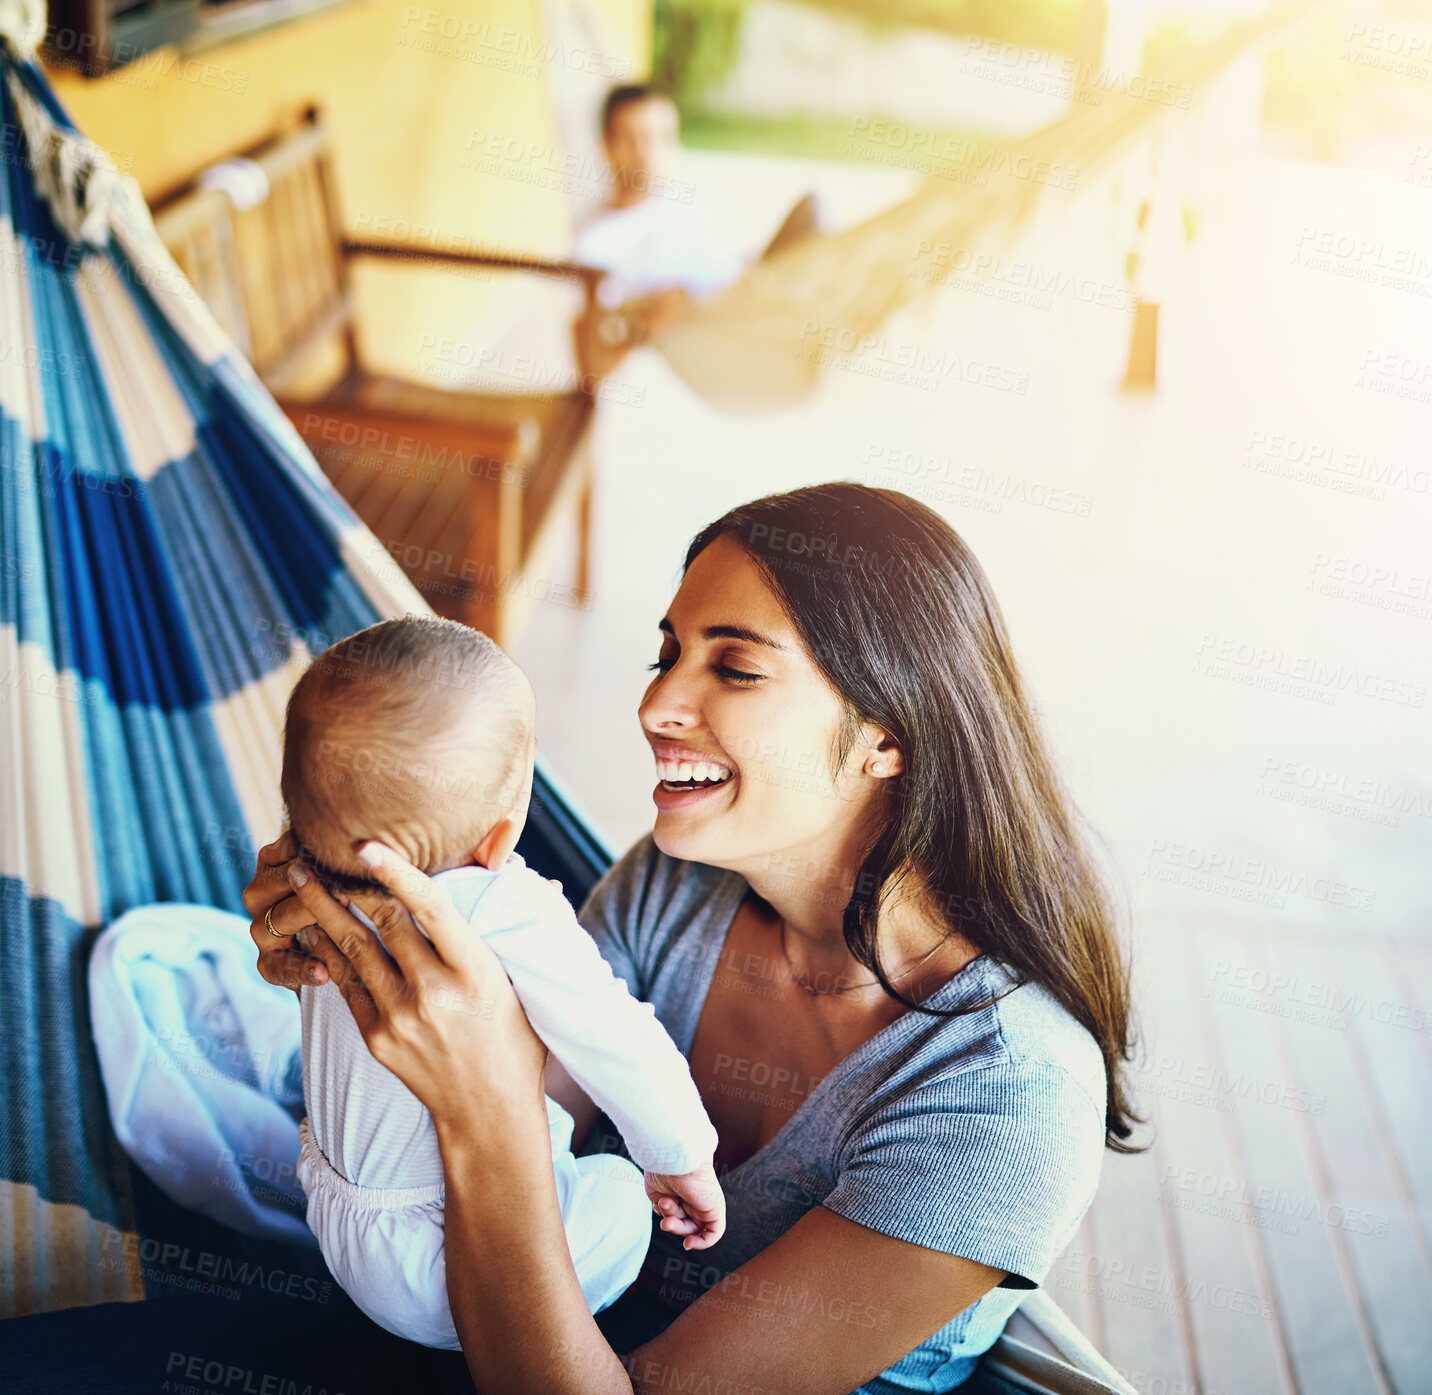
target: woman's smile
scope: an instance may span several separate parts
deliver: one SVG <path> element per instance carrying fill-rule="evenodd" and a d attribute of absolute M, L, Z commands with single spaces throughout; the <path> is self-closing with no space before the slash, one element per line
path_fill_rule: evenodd
<path fill-rule="evenodd" d="M 725 760 L 697 750 L 672 743 L 659 741 L 652 743 L 658 783 L 652 796 L 659 809 L 666 810 L 682 808 L 735 783 L 736 773 Z"/>

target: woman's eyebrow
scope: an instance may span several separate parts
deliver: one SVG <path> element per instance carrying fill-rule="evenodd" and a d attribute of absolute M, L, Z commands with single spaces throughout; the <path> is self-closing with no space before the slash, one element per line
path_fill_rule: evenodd
<path fill-rule="evenodd" d="M 785 650 L 788 646 L 780 642 L 747 627 L 723 624 L 706 627 L 702 632 L 704 639 L 728 638 L 773 648 L 779 650 Z M 659 623 L 659 630 L 674 636 L 674 628 L 669 619 L 663 618 Z"/>

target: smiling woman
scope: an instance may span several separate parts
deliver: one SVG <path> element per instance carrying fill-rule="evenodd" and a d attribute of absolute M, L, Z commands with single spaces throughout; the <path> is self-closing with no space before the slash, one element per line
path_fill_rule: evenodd
<path fill-rule="evenodd" d="M 996 603 L 976 561 L 945 522 L 904 495 L 834 484 L 758 501 L 721 518 L 693 540 L 680 589 L 660 621 L 661 647 L 639 715 L 656 761 L 656 827 L 598 884 L 581 917 L 611 968 L 650 1006 L 685 1055 L 719 1139 L 715 1161 L 729 1209 L 725 1238 L 698 1258 L 687 1253 L 679 1218 L 662 1215 L 638 1281 L 595 1321 L 582 1299 L 565 1246 L 543 1146 L 542 1087 L 573 1115 L 578 1150 L 620 1147 L 562 1065 L 543 1056 L 495 959 L 469 949 L 447 898 L 391 849 L 377 852 L 372 872 L 423 927 L 423 937 L 383 927 L 392 957 L 311 878 L 295 881 L 301 902 L 283 921 L 316 920 L 322 968 L 359 1002 L 368 1046 L 431 1110 L 442 1151 L 447 1200 L 447 1279 L 453 1317 L 474 1384 L 510 1392 L 613 1392 L 724 1385 L 811 1395 L 954 1389 L 966 1381 L 1026 1291 L 1040 1282 L 1092 1200 L 1103 1146 L 1126 1147 L 1133 1124 L 1120 1078 L 1130 1043 L 1127 980 L 1098 876 L 1031 716 Z M 250 898 L 265 972 L 285 982 L 302 968 L 273 949 L 261 919 L 279 893 L 266 889 Z M 450 993 L 486 1004 L 482 1014 L 437 1012 L 431 1004 Z"/>
<path fill-rule="evenodd" d="M 938 516 L 898 493 L 838 483 L 761 500 L 726 515 L 693 540 L 680 588 L 660 621 L 661 650 L 638 715 L 657 761 L 656 826 L 597 885 L 580 916 L 603 958 L 681 1049 L 717 1138 L 714 1166 L 726 1203 L 726 1234 L 700 1255 L 689 1252 L 690 1224 L 660 1201 L 636 1283 L 594 1319 L 573 1266 L 555 1186 L 544 1091 L 572 1116 L 574 1152 L 607 1152 L 622 1145 L 562 1062 L 548 1057 L 499 961 L 442 889 L 392 848 L 369 842 L 353 853 L 390 896 L 372 911 L 381 941 L 296 862 L 287 843 L 266 848 L 245 899 L 264 977 L 287 986 L 334 980 L 377 1063 L 396 1074 L 430 1113 L 442 1160 L 447 1295 L 466 1370 L 459 1386 L 529 1395 L 617 1395 L 700 1388 L 834 1395 L 953 1390 L 969 1381 L 1027 1290 L 1037 1286 L 1072 1237 L 1096 1189 L 1104 1146 L 1127 1147 L 1132 1125 L 1121 1076 L 1129 1042 L 1127 979 L 1100 882 L 1032 719 L 994 597 L 968 548 Z M 284 1317 L 244 1336 L 245 1360 L 260 1367 L 304 1326 L 304 1372 L 334 1372 L 351 1395 L 429 1384 L 433 1367 L 350 1320 Z M 821 558 L 784 550 L 795 536 L 843 540 Z M 158 1321 L 140 1313 L 126 1339 L 158 1347 Z M 317 963 L 292 946 L 303 927 Z"/>

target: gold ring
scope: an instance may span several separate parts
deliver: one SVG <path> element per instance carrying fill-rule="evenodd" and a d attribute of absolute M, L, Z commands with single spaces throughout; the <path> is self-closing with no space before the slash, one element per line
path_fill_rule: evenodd
<path fill-rule="evenodd" d="M 275 929 L 271 919 L 273 907 L 272 906 L 266 911 L 265 918 L 265 924 L 269 934 L 277 938 L 287 938 L 286 934 Z"/>

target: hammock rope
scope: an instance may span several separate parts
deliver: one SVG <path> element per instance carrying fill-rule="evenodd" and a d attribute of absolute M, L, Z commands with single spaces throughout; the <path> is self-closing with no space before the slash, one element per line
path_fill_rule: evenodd
<path fill-rule="evenodd" d="M 700 304 L 688 318 L 654 338 L 652 344 L 696 392 L 724 411 L 754 412 L 795 406 L 815 392 L 822 356 L 812 350 L 812 334 L 829 332 L 844 345 L 870 342 L 886 319 L 915 300 L 935 293 L 939 279 L 910 275 L 914 249 L 923 244 L 960 248 L 979 267 L 981 253 L 1004 253 L 1044 202 L 1050 185 L 1014 177 L 990 179 L 989 187 L 934 176 L 918 193 L 846 231 L 800 241 L 755 265 L 735 284 Z M 994 169 L 1061 168 L 1077 171 L 1081 190 L 1089 186 L 1088 176 L 1166 131 L 1180 108 L 1146 100 L 1127 82 L 1094 105 L 1077 105 L 1068 115 L 1026 138 L 994 145 L 984 157 Z M 1217 75 L 1238 56 L 1281 35 L 1332 0 L 1281 0 L 1198 48 L 1146 74 L 1148 89 L 1189 90 L 1195 108 Z"/>

